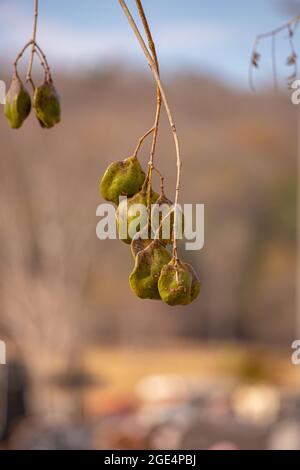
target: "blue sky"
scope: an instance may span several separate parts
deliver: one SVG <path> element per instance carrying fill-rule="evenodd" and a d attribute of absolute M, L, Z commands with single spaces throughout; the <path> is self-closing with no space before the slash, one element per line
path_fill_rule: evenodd
<path fill-rule="evenodd" d="M 219 80 L 243 87 L 247 86 L 247 77 L 249 58 L 252 44 L 256 34 L 274 28 L 289 18 L 289 14 L 281 9 L 278 0 L 144 0 L 144 6 L 149 18 L 157 45 L 162 70 L 168 72 L 179 69 L 193 69 L 205 74 L 211 74 Z M 38 41 L 46 52 L 50 63 L 68 69 L 101 67 L 102 64 L 119 61 L 146 70 L 145 60 L 120 8 L 118 0 L 40 0 L 40 15 L 38 35 Z M 0 57 L 12 59 L 31 34 L 32 24 L 32 8 L 33 0 L 0 0 Z M 270 43 L 265 43 L 262 48 L 265 59 L 258 79 L 262 84 L 267 77 L 271 78 L 270 57 Z M 278 60 L 283 64 L 288 53 L 286 36 L 282 36 L 278 43 Z M 288 75 L 289 70 L 281 68 L 280 72 L 283 77 Z M 128 0 L 128 4 L 134 10 L 134 0 Z"/>

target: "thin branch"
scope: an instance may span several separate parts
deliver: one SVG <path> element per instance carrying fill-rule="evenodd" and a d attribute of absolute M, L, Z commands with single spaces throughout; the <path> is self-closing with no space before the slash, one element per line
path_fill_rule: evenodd
<path fill-rule="evenodd" d="M 153 127 L 147 131 L 139 140 L 136 148 L 133 155 L 135 157 L 137 157 L 139 151 L 141 146 L 146 138 L 152 133 L 155 131 L 155 127 Z"/>
<path fill-rule="evenodd" d="M 35 54 L 36 54 L 40 62 L 40 64 L 44 70 L 45 74 L 45 80 L 49 76 L 50 70 L 45 61 L 44 60 L 43 56 L 39 50 L 39 49 L 36 48 L 35 50 Z"/>
<path fill-rule="evenodd" d="M 272 37 L 272 60 L 273 78 L 273 83 L 274 91 L 277 91 L 277 77 L 276 58 L 276 37 L 275 33 Z"/>
<path fill-rule="evenodd" d="M 156 64 L 151 55 L 131 14 L 124 0 L 119 0 L 119 2 L 140 45 L 145 55 L 151 70 L 153 74 L 157 84 L 160 90 L 162 102 L 164 104 L 169 122 L 173 136 L 176 151 L 177 173 L 176 183 L 175 200 L 174 202 L 175 206 L 178 204 L 180 187 L 181 175 L 181 168 L 182 166 L 180 154 L 180 148 L 176 128 L 165 92 L 161 82 L 159 74 L 156 68 Z M 177 263 L 178 257 L 177 250 L 177 246 L 176 235 L 174 237 L 173 252 L 173 256 Z M 176 217 L 177 211 L 175 211 L 174 218 L 174 236 L 175 234 L 176 222 Z"/>
<path fill-rule="evenodd" d="M 161 93 L 159 88 L 157 85 L 156 96 L 156 111 L 154 125 L 154 130 L 151 148 L 150 153 L 150 157 L 148 165 L 147 179 L 148 187 L 147 201 L 148 213 L 148 220 L 150 224 L 151 218 L 151 203 L 152 181 L 152 177 L 154 166 L 154 158 L 156 147 L 158 132 L 160 116 L 161 108 Z M 152 35 L 141 0 L 136 0 L 136 4 L 144 28 L 148 43 L 149 49 L 152 55 L 153 60 L 154 60 L 157 72 L 159 75 L 159 64 L 155 46 Z"/>
<path fill-rule="evenodd" d="M 18 63 L 22 57 L 27 48 L 31 45 L 33 41 L 31 39 L 30 41 L 25 44 L 25 45 L 18 54 L 15 60 L 13 65 L 16 72 L 17 72 L 17 67 Z"/>
<path fill-rule="evenodd" d="M 38 14 L 38 0 L 34 0 L 34 19 L 33 23 L 32 44 L 32 48 L 27 72 L 26 81 L 31 83 L 34 91 L 35 87 L 32 77 L 32 70 L 35 51 L 36 43 L 37 26 Z"/>
<path fill-rule="evenodd" d="M 47 77 L 50 82 L 52 81 L 52 79 L 50 67 L 45 54 L 41 48 L 38 44 L 39 43 L 35 43 L 36 51 L 35 51 L 36 53 L 39 52 L 42 58 L 46 68 L 45 70 L 46 70 Z"/>
<path fill-rule="evenodd" d="M 160 171 L 153 165 L 153 169 L 158 175 L 160 179 L 160 195 L 162 196 L 166 195 L 164 193 L 164 178 Z"/>
<path fill-rule="evenodd" d="M 152 35 L 150 29 L 141 0 L 136 0 L 137 7 L 139 12 L 147 38 L 148 42 L 149 48 L 151 52 L 154 63 L 155 61 L 156 70 L 159 76 L 159 64 L 156 50 Z M 161 94 L 159 86 L 157 86 L 157 103 L 155 119 L 154 126 L 155 130 L 154 131 L 152 145 L 150 153 L 150 164 L 153 164 L 156 147 L 159 123 L 161 107 Z"/>

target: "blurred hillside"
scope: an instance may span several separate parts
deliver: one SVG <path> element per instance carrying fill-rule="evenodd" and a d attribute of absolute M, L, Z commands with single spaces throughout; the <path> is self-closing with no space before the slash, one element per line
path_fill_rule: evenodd
<path fill-rule="evenodd" d="M 53 131 L 40 130 L 33 113 L 20 131 L 11 131 L 1 114 L 0 119 L 1 158 L 0 163 L 0 212 L 1 330 L 13 338 L 26 356 L 38 348 L 37 367 L 44 367 L 42 347 L 55 352 L 78 349 L 78 337 L 82 341 L 153 344 L 177 336 L 192 338 L 235 338 L 266 343 L 289 343 L 295 337 L 296 197 L 296 111 L 285 94 L 247 94 L 228 89 L 208 78 L 184 75 L 168 77 L 166 81 L 180 136 L 184 163 L 181 202 L 206 204 L 205 248 L 199 252 L 186 252 L 181 255 L 194 265 L 202 282 L 202 292 L 198 300 L 188 307 L 174 309 L 155 301 L 141 301 L 132 295 L 127 281 L 133 262 L 128 246 L 118 241 L 99 241 L 96 237 L 96 207 L 102 201 L 98 192 L 98 182 L 109 162 L 130 156 L 140 136 L 152 125 L 155 105 L 153 82 L 141 75 L 134 75 L 123 69 L 113 68 L 87 77 L 59 77 L 56 83 L 62 97 L 63 121 Z M 159 137 L 157 164 L 165 176 L 168 196 L 174 199 L 175 177 L 175 155 L 169 130 L 164 117 Z M 141 154 L 142 163 L 147 166 L 149 146 L 148 141 Z"/>

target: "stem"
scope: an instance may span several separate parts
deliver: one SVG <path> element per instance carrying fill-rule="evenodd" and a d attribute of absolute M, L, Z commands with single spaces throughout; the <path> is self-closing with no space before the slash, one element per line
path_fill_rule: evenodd
<path fill-rule="evenodd" d="M 137 7 L 142 21 L 147 38 L 150 51 L 151 51 L 153 60 L 155 64 L 156 70 L 159 76 L 159 64 L 155 46 L 152 35 L 150 29 L 141 0 L 136 0 Z M 155 119 L 154 126 L 155 130 L 154 131 L 152 145 L 150 155 L 150 164 L 153 164 L 155 151 L 156 147 L 158 130 L 160 116 L 161 106 L 161 102 L 162 102 L 160 89 L 157 84 L 157 103 Z"/>
<path fill-rule="evenodd" d="M 133 18 L 124 0 L 119 0 L 119 2 L 140 45 L 145 55 L 151 70 L 153 74 L 161 94 L 161 98 L 166 110 L 167 115 L 173 136 L 175 147 L 176 152 L 177 170 L 176 187 L 175 196 L 175 208 L 178 203 L 180 187 L 181 175 L 181 168 L 182 166 L 180 154 L 180 148 L 176 128 L 166 95 L 160 79 L 159 74 L 156 68 L 156 65 L 145 43 Z M 173 256 L 177 262 L 178 258 L 177 249 L 177 243 L 175 234 L 176 224 L 176 215 L 177 211 L 175 211 L 174 216 L 174 233 Z"/>
<path fill-rule="evenodd" d="M 273 34 L 272 39 L 272 60 L 273 78 L 273 83 L 274 91 L 277 91 L 277 77 L 276 58 L 276 34 Z"/>
<path fill-rule="evenodd" d="M 148 218 L 149 224 L 151 221 L 151 200 L 152 178 L 154 166 L 154 158 L 156 147 L 158 132 L 162 100 L 161 99 L 161 93 L 158 85 L 157 87 L 156 94 L 156 111 L 154 125 L 154 130 L 151 148 L 150 153 L 150 157 L 148 165 L 148 178 L 147 176 L 148 184 L 147 206 L 148 208 Z M 148 45 L 155 63 L 157 73 L 159 74 L 159 64 L 155 46 L 151 32 L 141 0 L 136 0 L 136 3 L 141 20 L 144 28 L 148 43 Z"/>
<path fill-rule="evenodd" d="M 35 44 L 35 48 L 36 48 L 35 52 L 37 53 L 37 51 L 39 52 L 42 58 L 44 65 L 45 70 L 47 77 L 47 78 L 51 83 L 52 79 L 52 78 L 49 64 L 47 60 L 46 56 L 40 46 L 36 43 Z"/>
<path fill-rule="evenodd" d="M 159 171 L 154 165 L 152 169 L 158 174 L 158 175 L 160 179 L 160 194 L 161 196 L 165 196 L 164 189 L 164 178 L 160 171 Z"/>
<path fill-rule="evenodd" d="M 33 23 L 32 44 L 32 48 L 27 72 L 26 81 L 30 82 L 33 88 L 34 91 L 35 87 L 32 77 L 32 70 L 35 51 L 36 45 L 37 24 L 38 16 L 38 0 L 34 0 L 34 19 Z"/>
<path fill-rule="evenodd" d="M 45 61 L 44 60 L 43 56 L 37 47 L 36 46 L 35 53 L 39 59 L 41 65 L 44 70 L 45 74 L 45 78 L 46 80 L 49 75 L 49 69 Z"/>
<path fill-rule="evenodd" d="M 137 157 L 139 150 L 144 141 L 147 137 L 149 135 L 153 132 L 154 132 L 155 128 L 153 127 L 150 129 L 140 138 L 136 148 L 133 155 L 135 157 Z"/>
<path fill-rule="evenodd" d="M 32 44 L 32 40 L 28 41 L 18 54 L 13 65 L 16 73 L 17 73 L 17 66 L 19 61 L 22 57 L 27 48 Z"/>
<path fill-rule="evenodd" d="M 285 30 L 286 29 L 288 29 L 295 24 L 297 24 L 300 20 L 300 13 L 292 18 L 287 22 L 279 27 L 267 32 L 261 34 L 256 37 L 256 41 L 275 35 Z"/>

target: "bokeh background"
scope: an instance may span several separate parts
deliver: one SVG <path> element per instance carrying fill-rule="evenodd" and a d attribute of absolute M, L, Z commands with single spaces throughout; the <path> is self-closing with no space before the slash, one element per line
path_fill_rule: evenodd
<path fill-rule="evenodd" d="M 40 1 L 39 41 L 46 52 L 62 102 L 63 114 L 62 124 L 47 132 L 39 127 L 33 113 L 18 132 L 9 129 L 4 117 L 0 115 L 0 338 L 7 343 L 7 366 L 0 366 L 0 444 L 3 449 L 157 449 L 258 448 L 265 449 L 300 448 L 300 420 L 299 369 L 291 363 L 291 343 L 300 333 L 296 310 L 297 112 L 286 86 L 288 39 L 284 33 L 277 41 L 279 92 L 273 92 L 269 41 L 261 44 L 262 64 L 256 75 L 257 93 L 250 93 L 247 78 L 252 42 L 257 34 L 279 25 L 300 10 L 300 2 L 260 1 L 144 1 L 161 63 L 161 71 L 179 131 L 184 161 L 181 202 L 205 204 L 205 249 L 180 253 L 197 270 L 203 287 L 200 297 L 191 306 L 172 308 L 156 301 L 141 301 L 132 295 L 127 279 L 134 265 L 128 246 L 118 241 L 99 241 L 96 237 L 96 208 L 102 201 L 98 191 L 99 180 L 109 163 L 130 156 L 139 138 L 153 123 L 155 108 L 155 86 L 144 58 L 116 1 Z M 29 0 L 0 0 L 0 78 L 9 83 L 14 57 L 31 35 L 33 3 Z M 167 196 L 174 199 L 175 179 L 175 153 L 167 122 L 163 114 L 156 161 L 166 180 Z M 145 143 L 140 155 L 142 165 L 147 166 L 150 142 Z M 35 71 L 36 83 L 42 79 L 37 65 Z"/>

